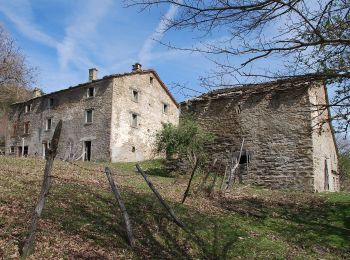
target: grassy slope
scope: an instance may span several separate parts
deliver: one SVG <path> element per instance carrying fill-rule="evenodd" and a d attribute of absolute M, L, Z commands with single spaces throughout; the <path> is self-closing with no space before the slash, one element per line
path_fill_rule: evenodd
<path fill-rule="evenodd" d="M 185 177 L 176 178 L 168 175 L 159 168 L 159 162 L 144 162 L 143 166 L 158 189 L 166 198 L 181 218 L 196 235 L 198 239 L 196 243 L 171 222 L 162 208 L 141 177 L 135 172 L 132 164 L 111 164 L 115 178 L 122 188 L 122 193 L 134 227 L 137 245 L 134 251 L 129 248 L 126 241 L 124 228 L 120 213 L 103 172 L 105 164 L 79 162 L 77 166 L 56 160 L 53 173 L 54 180 L 39 226 L 33 259 L 62 258 L 78 259 L 83 258 L 101 259 L 124 258 L 151 258 L 156 259 L 179 258 L 185 259 L 195 258 L 226 259 L 238 258 L 245 259 L 316 259 L 343 259 L 348 257 L 350 252 L 350 194 L 341 193 L 327 194 L 312 194 L 254 189 L 250 187 L 236 187 L 235 191 L 225 197 L 215 195 L 211 198 L 203 195 L 191 195 L 183 206 L 179 202 L 186 185 Z M 18 258 L 18 248 L 27 231 L 32 210 L 37 198 L 41 182 L 44 162 L 31 159 L 22 160 L 5 157 L 0 157 L 0 258 Z"/>

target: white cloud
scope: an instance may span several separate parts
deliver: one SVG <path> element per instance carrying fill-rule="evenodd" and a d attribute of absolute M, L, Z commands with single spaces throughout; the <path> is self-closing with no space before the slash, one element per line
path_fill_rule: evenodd
<path fill-rule="evenodd" d="M 44 33 L 35 27 L 32 22 L 33 18 L 31 6 L 29 0 L 23 0 L 19 1 L 19 0 L 6 1 L 6 5 L 4 0 L 0 1 L 0 2 L 0 10 L 10 21 L 14 23 L 20 32 L 29 38 L 33 40 L 41 43 L 50 47 L 57 48 L 58 43 L 55 39 Z"/>
<path fill-rule="evenodd" d="M 91 0 L 86 2 L 83 9 L 75 10 L 79 13 L 70 23 L 68 27 L 65 30 L 66 34 L 61 44 L 58 45 L 59 62 L 61 69 L 66 69 L 70 62 L 79 67 L 84 66 L 84 67 L 93 66 L 93 62 L 89 58 L 89 50 L 93 50 L 96 42 L 100 41 L 96 34 L 96 27 L 101 18 L 103 18 L 110 9 L 113 2 L 112 0 Z"/>
<path fill-rule="evenodd" d="M 101 40 L 98 36 L 97 26 L 101 19 L 105 17 L 107 13 L 111 8 L 114 0 L 91 0 L 83 2 L 83 7 L 74 10 L 71 19 L 69 19 L 67 27 L 65 29 L 65 35 L 62 40 L 57 40 L 41 30 L 34 20 L 32 8 L 30 1 L 26 0 L 14 0 L 10 1 L 0 0 L 0 11 L 16 26 L 17 30 L 29 39 L 33 41 L 38 42 L 54 49 L 57 51 L 59 68 L 55 68 L 50 65 L 50 70 L 54 76 L 50 79 L 55 82 L 55 77 L 60 78 L 59 82 L 62 82 L 62 78 L 71 79 L 75 82 L 79 82 L 76 76 L 72 75 L 81 73 L 82 69 L 86 70 L 89 67 L 95 66 L 91 59 L 92 54 L 96 53 L 97 43 Z M 40 65 L 41 69 L 47 73 L 47 63 L 41 57 L 41 61 L 44 66 Z M 48 76 L 46 76 L 46 83 Z M 67 80 L 64 81 L 68 84 Z"/>
<path fill-rule="evenodd" d="M 138 55 L 138 59 L 141 64 L 147 64 L 152 58 L 152 50 L 155 44 L 162 39 L 165 32 L 167 28 L 168 22 L 170 20 L 174 18 L 176 14 L 178 8 L 177 6 L 172 4 L 169 8 L 167 12 L 158 24 L 154 32 L 147 38 L 142 47 Z"/>

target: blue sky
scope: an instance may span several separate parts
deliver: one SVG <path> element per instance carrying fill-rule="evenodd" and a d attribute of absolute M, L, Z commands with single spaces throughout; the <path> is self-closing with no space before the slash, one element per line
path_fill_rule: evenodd
<path fill-rule="evenodd" d="M 210 69 L 214 65 L 200 55 L 167 49 L 153 40 L 154 39 L 186 45 L 194 43 L 196 35 L 190 32 L 169 32 L 164 35 L 161 30 L 164 26 L 161 20 L 162 16 L 171 17 L 176 14 L 176 8 L 169 6 L 165 6 L 140 13 L 138 8 L 124 8 L 122 1 L 104 0 L 31 0 L 0 0 L 0 21 L 15 39 L 27 57 L 30 64 L 37 68 L 38 74 L 36 86 L 40 87 L 46 92 L 51 92 L 87 81 L 88 69 L 92 67 L 98 68 L 100 77 L 110 74 L 127 72 L 131 70 L 131 65 L 136 62 L 141 62 L 144 68 L 153 68 L 158 72 L 165 83 L 170 86 L 174 83 L 181 83 L 193 88 L 198 88 L 198 77 Z M 182 101 L 184 97 L 174 91 L 177 100 Z"/>
<path fill-rule="evenodd" d="M 129 72 L 134 62 L 140 62 L 144 68 L 152 68 L 156 70 L 162 79 L 171 90 L 178 101 L 183 101 L 186 97 L 172 87 L 176 82 L 190 89 L 195 89 L 201 92 L 206 91 L 199 83 L 198 78 L 206 75 L 215 69 L 215 65 L 205 57 L 197 53 L 185 52 L 166 48 L 158 43 L 154 39 L 181 47 L 202 46 L 203 43 L 218 44 L 226 39 L 229 32 L 223 31 L 216 31 L 210 35 L 203 36 L 192 31 L 168 31 L 163 34 L 164 24 L 161 17 L 173 18 L 177 11 L 174 6 L 164 5 L 142 12 L 136 7 L 125 8 L 121 0 L 0 0 L 0 21 L 15 39 L 27 57 L 30 64 L 37 68 L 38 75 L 36 85 L 41 88 L 47 93 L 79 84 L 87 81 L 89 68 L 96 67 L 99 71 L 98 76 L 102 77 L 109 74 Z M 276 71 L 282 67 L 283 61 L 271 58 L 267 60 L 262 59 L 254 64 L 254 73 L 265 70 Z M 227 84 L 246 83 L 251 79 L 237 78 L 228 78 Z M 244 61 L 244 57 L 232 57 L 231 64 L 239 64 Z M 271 33 L 277 30 L 278 24 L 273 24 L 268 29 Z M 198 96 L 198 92 L 187 91 L 187 94 Z"/>

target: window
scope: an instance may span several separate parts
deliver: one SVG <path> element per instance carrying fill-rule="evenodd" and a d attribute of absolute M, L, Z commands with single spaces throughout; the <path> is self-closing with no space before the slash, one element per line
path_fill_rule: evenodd
<path fill-rule="evenodd" d="M 15 124 L 14 123 L 13 128 L 12 136 L 16 136 L 17 132 L 17 124 Z"/>
<path fill-rule="evenodd" d="M 131 126 L 137 128 L 138 126 L 138 115 L 134 113 L 132 113 L 131 116 Z"/>
<path fill-rule="evenodd" d="M 136 150 L 135 146 L 132 146 L 132 152 L 134 153 Z"/>
<path fill-rule="evenodd" d="M 51 145 L 50 141 L 46 141 L 42 143 L 43 152 L 42 150 L 43 159 L 45 159 L 47 154 L 47 150 L 50 149 L 50 143 Z"/>
<path fill-rule="evenodd" d="M 95 93 L 95 88 L 93 87 L 89 87 L 87 90 L 87 97 L 89 98 L 94 97 Z"/>
<path fill-rule="evenodd" d="M 50 118 L 49 117 L 46 121 L 46 130 L 51 130 L 52 128 L 52 119 Z"/>
<path fill-rule="evenodd" d="M 54 105 L 54 99 L 53 98 L 49 98 L 48 101 L 48 108 L 52 108 Z"/>
<path fill-rule="evenodd" d="M 30 122 L 25 122 L 24 125 L 24 134 L 29 134 L 29 132 Z"/>
<path fill-rule="evenodd" d="M 168 106 L 169 108 L 168 104 L 163 103 L 163 113 L 166 113 L 164 114 L 168 113 Z"/>
<path fill-rule="evenodd" d="M 31 110 L 31 104 L 27 104 L 25 107 L 25 113 L 29 113 Z"/>
<path fill-rule="evenodd" d="M 91 109 L 89 109 L 85 111 L 85 123 L 92 123 L 93 121 L 93 110 Z"/>
<path fill-rule="evenodd" d="M 153 79 L 155 78 L 151 77 L 150 78 L 150 84 L 153 84 Z"/>
<path fill-rule="evenodd" d="M 15 152 L 15 148 L 16 147 L 12 146 L 10 148 L 10 154 L 14 154 Z"/>
<path fill-rule="evenodd" d="M 136 90 L 132 90 L 132 100 L 136 102 L 138 102 L 139 98 L 139 91 Z"/>

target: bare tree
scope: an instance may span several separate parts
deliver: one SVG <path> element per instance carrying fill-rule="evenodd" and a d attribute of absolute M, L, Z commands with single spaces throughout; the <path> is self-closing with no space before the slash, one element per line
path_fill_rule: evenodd
<path fill-rule="evenodd" d="M 4 94 L 0 96 L 0 103 L 2 110 L 6 107 L 11 103 L 16 101 L 20 101 L 28 98 L 28 91 L 31 83 L 33 83 L 34 73 L 34 69 L 28 66 L 25 57 L 17 46 L 13 38 L 6 32 L 4 28 L 0 24 L 0 89 Z"/>
<path fill-rule="evenodd" d="M 138 6 L 144 9 L 160 5 L 169 4 L 177 7 L 177 14 L 171 19 L 166 20 L 167 29 L 190 30 L 201 33 L 201 40 L 190 46 L 175 46 L 170 43 L 160 43 L 168 47 L 186 51 L 202 53 L 216 65 L 214 72 L 202 78 L 202 86 L 212 87 L 223 86 L 232 86 L 234 82 L 241 81 L 260 82 L 266 80 L 296 77 L 305 77 L 310 80 L 324 81 L 335 89 L 335 95 L 329 104 L 323 104 L 322 109 L 332 108 L 333 119 L 337 121 L 338 130 L 347 131 L 350 121 L 350 103 L 349 94 L 350 62 L 349 58 L 350 34 L 350 2 L 346 0 L 209 0 L 205 1 L 191 0 L 126 0 L 127 6 Z M 267 59 L 279 64 L 272 69 L 266 69 L 264 65 Z"/>
<path fill-rule="evenodd" d="M 0 89 L 1 93 L 0 98 L 0 123 L 2 126 L 0 129 L 0 146 L 2 146 L 4 142 L 4 138 L 7 124 L 7 110 L 9 105 L 15 102 L 22 101 L 30 97 L 30 84 L 33 83 L 34 73 L 34 69 L 28 66 L 25 57 L 20 50 L 11 36 L 10 36 L 0 24 Z"/>

